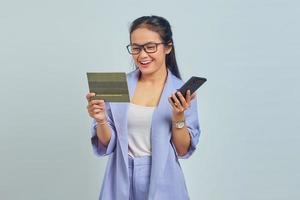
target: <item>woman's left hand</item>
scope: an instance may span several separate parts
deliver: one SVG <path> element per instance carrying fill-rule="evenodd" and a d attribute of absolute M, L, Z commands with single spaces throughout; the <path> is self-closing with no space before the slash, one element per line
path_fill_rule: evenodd
<path fill-rule="evenodd" d="M 186 94 L 186 98 L 180 93 L 182 92 L 177 92 L 177 96 L 179 97 L 179 100 L 176 96 L 174 92 L 171 97 L 168 98 L 168 100 L 171 105 L 173 109 L 173 114 L 178 115 L 183 114 L 185 110 L 187 110 L 189 107 L 191 103 L 191 100 L 195 98 L 196 94 L 197 93 L 190 94 L 190 90 L 188 90 Z"/>

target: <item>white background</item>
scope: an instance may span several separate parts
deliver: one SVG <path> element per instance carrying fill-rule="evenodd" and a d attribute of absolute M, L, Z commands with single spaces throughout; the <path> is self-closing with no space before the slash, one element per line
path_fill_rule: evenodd
<path fill-rule="evenodd" d="M 140 16 L 155 14 L 167 18 L 172 25 L 178 62 L 184 81 L 193 75 L 204 76 L 209 80 L 198 92 L 200 122 L 202 133 L 197 151 L 190 159 L 181 161 L 190 195 L 192 200 L 293 200 L 300 199 L 299 187 L 300 181 L 299 142 L 300 64 L 300 28 L 299 24 L 300 2 L 291 0 L 254 0 L 166 1 L 154 0 L 150 1 L 130 0 L 125 1 L 45 0 L 13 0 L 0 3 L 0 113 L 0 200 L 62 200 L 71 199 L 76 200 L 97 199 L 106 163 L 106 158 L 99 158 L 92 154 L 90 142 L 90 119 L 87 114 L 85 96 L 88 90 L 86 75 L 86 71 L 130 71 L 134 68 L 131 59 L 125 48 L 129 41 L 128 29 L 131 21 Z"/>

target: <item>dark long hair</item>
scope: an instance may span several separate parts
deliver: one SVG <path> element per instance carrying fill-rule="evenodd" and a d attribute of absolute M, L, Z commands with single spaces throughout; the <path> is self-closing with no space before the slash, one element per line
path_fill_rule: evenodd
<path fill-rule="evenodd" d="M 171 27 L 169 23 L 165 18 L 158 16 L 153 15 L 151 16 L 145 16 L 135 19 L 132 23 L 129 30 L 130 30 L 130 35 L 135 30 L 142 27 L 146 28 L 159 34 L 161 38 L 163 43 L 165 43 L 165 47 L 166 46 L 171 43 L 172 44 L 172 48 L 170 53 L 166 55 L 166 64 L 168 68 L 172 73 L 173 74 L 181 80 L 181 76 L 178 67 L 175 54 L 175 49 L 173 40 Z"/>

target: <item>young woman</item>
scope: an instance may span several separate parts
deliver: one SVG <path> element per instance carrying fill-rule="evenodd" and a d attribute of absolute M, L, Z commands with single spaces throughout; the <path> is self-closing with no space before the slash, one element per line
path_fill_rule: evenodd
<path fill-rule="evenodd" d="M 186 97 L 178 92 L 178 99 L 175 95 L 176 90 L 183 85 L 176 62 L 174 45 L 170 23 L 165 19 L 158 16 L 145 16 L 134 20 L 130 28 L 130 43 L 127 48 L 135 63 L 136 69 L 128 74 L 127 78 L 130 97 L 130 103 L 111 103 L 100 100 L 90 100 L 94 93 L 87 94 L 88 106 L 88 113 L 93 119 L 91 140 L 95 153 L 100 156 L 110 155 L 103 182 L 99 199 L 110 200 L 124 200 L 128 199 L 141 200 L 184 200 L 189 198 L 183 174 L 178 158 L 187 158 L 193 153 L 199 140 L 200 132 L 198 118 L 196 96 L 188 91 Z"/>

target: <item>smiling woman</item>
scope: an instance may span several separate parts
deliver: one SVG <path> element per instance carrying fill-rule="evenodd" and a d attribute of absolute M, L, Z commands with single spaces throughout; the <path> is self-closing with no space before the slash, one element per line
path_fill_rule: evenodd
<path fill-rule="evenodd" d="M 162 74 L 166 73 L 166 69 L 165 57 L 169 54 L 172 49 L 172 42 L 167 43 L 161 41 L 161 37 L 158 33 L 148 29 L 148 28 L 141 27 L 136 29 L 131 32 L 131 53 L 135 62 L 136 66 L 143 72 L 143 75 L 155 74 L 156 73 Z"/>
<path fill-rule="evenodd" d="M 143 49 L 147 55 L 152 57 L 159 54 L 164 58 L 160 60 L 167 62 L 162 64 L 167 66 L 175 76 L 181 79 L 180 73 L 179 72 L 175 55 L 175 50 L 173 40 L 171 27 L 168 21 L 162 17 L 154 16 L 149 17 L 145 16 L 146 17 L 141 17 L 135 20 L 132 24 L 130 28 L 130 45 L 127 46 L 128 51 L 133 55 L 133 58 L 136 64 L 138 63 L 136 59 L 140 58 L 141 60 L 145 54 L 139 55 Z M 164 52 L 156 52 L 162 49 Z M 162 48 L 158 47 L 162 46 Z"/>
<path fill-rule="evenodd" d="M 99 199 L 110 200 L 122 199 L 138 200 L 145 199 L 184 200 L 189 198 L 183 174 L 178 158 L 187 158 L 194 152 L 200 136 L 200 129 L 198 119 L 196 96 L 188 91 L 185 97 L 179 92 L 173 93 L 183 85 L 177 65 L 171 27 L 167 20 L 158 16 L 145 16 L 135 20 L 132 24 L 130 30 L 130 44 L 126 46 L 128 51 L 132 56 L 137 69 L 127 75 L 130 98 L 130 103 L 120 104 L 115 104 L 98 100 L 92 100 L 94 93 L 87 94 L 88 104 L 87 108 L 90 116 L 94 119 L 92 126 L 92 143 L 96 154 L 101 156 L 110 155 L 109 161 L 106 170 Z"/>

